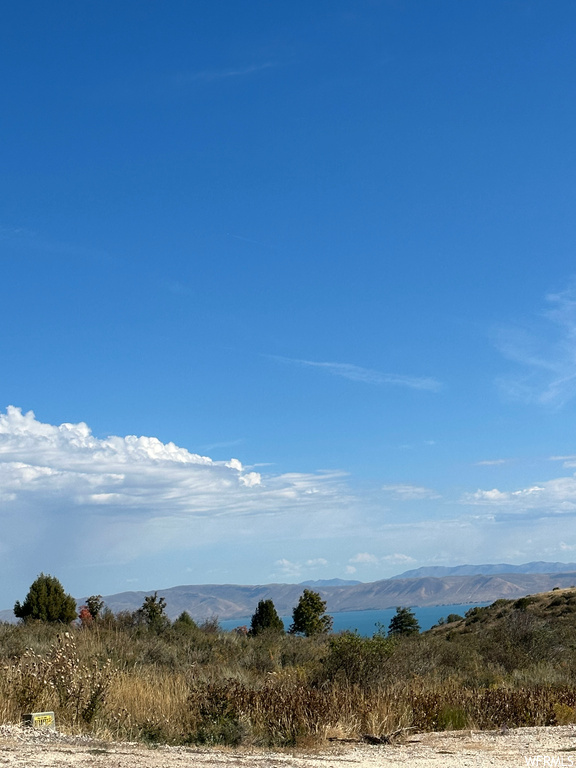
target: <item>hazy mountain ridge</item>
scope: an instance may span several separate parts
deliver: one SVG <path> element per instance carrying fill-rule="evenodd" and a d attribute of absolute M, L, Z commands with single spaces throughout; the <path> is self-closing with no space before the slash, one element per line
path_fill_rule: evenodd
<path fill-rule="evenodd" d="M 338 578 L 334 578 L 332 579 L 324 579 L 303 581 L 299 583 L 301 586 L 320 587 L 343 586 L 352 586 L 364 583 L 358 580 L 349 580 Z"/>
<path fill-rule="evenodd" d="M 467 564 L 450 567 L 444 566 L 426 566 L 404 572 L 390 578 L 395 580 L 407 578 L 440 577 L 455 575 L 495 575 L 512 573 L 525 574 L 540 574 L 563 573 L 576 571 L 576 563 L 569 563 L 537 561 L 518 565 L 504 564 L 487 564 L 473 565 Z"/>
<path fill-rule="evenodd" d="M 417 579 L 389 579 L 345 587 L 319 587 L 317 591 L 327 603 L 327 610 L 334 613 L 342 611 L 377 610 L 403 605 L 420 606 L 494 601 L 501 597 L 514 598 L 532 593 L 549 591 L 556 586 L 569 587 L 576 583 L 576 572 L 560 574 L 510 574 L 433 577 Z M 173 619 L 185 610 L 198 621 L 215 615 L 222 619 L 245 618 L 253 613 L 259 600 L 273 600 L 279 615 L 290 615 L 303 590 L 302 584 L 267 584 L 252 586 L 242 586 L 234 584 L 205 584 L 175 587 L 158 591 L 166 598 L 168 616 Z M 114 612 L 139 608 L 148 592 L 126 592 L 119 595 L 110 595 L 105 598 L 106 603 Z"/>
<path fill-rule="evenodd" d="M 427 606 L 490 602 L 500 598 L 516 598 L 535 593 L 549 591 L 556 587 L 570 587 L 576 584 L 576 565 L 565 563 L 564 568 L 574 567 L 572 571 L 559 573 L 513 573 L 436 576 L 417 578 L 394 578 L 345 586 L 324 586 L 316 589 L 327 602 L 327 610 L 331 613 L 362 610 L 381 610 L 401 605 L 422 607 Z M 305 587 L 303 584 L 281 584 L 249 585 L 222 584 L 218 585 L 185 585 L 157 590 L 166 600 L 168 616 L 173 619 L 186 610 L 197 622 L 213 616 L 223 619 L 244 619 L 251 616 L 260 600 L 272 599 L 280 615 L 290 615 Z M 155 590 L 122 592 L 104 597 L 105 604 L 115 613 L 136 610 L 142 605 L 145 596 L 152 594 Z M 0 611 L 0 620 L 13 622 L 14 616 L 11 610 Z"/>
<path fill-rule="evenodd" d="M 551 590 L 554 586 L 567 587 L 576 583 L 576 571 L 565 574 L 516 574 L 434 577 L 418 579 L 390 579 L 344 587 L 324 587 L 316 589 L 326 601 L 329 612 L 394 608 L 398 605 L 423 606 L 494 601 L 499 598 L 515 598 L 531 593 Z M 158 591 L 166 598 L 168 615 L 173 619 L 186 609 L 197 621 L 216 615 L 221 619 L 243 619 L 253 613 L 259 600 L 272 599 L 280 615 L 290 615 L 304 588 L 299 584 L 270 584 L 253 586 L 223 585 L 180 586 Z M 122 610 L 134 610 L 141 606 L 147 591 L 106 596 L 105 603 L 115 612 Z"/>

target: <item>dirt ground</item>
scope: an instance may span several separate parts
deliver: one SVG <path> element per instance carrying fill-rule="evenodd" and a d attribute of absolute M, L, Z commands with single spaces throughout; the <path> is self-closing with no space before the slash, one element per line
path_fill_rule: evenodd
<path fill-rule="evenodd" d="M 576 765 L 576 725 L 567 726 L 512 729 L 504 733 L 468 731 L 418 734 L 407 736 L 404 741 L 391 745 L 344 744 L 317 751 L 295 751 L 271 752 L 267 751 L 173 747 L 147 748 L 137 744 L 102 742 L 83 737 L 38 732 L 13 726 L 0 726 L 0 766 L 16 766 L 24 768 L 50 768 L 62 766 L 70 768 L 181 768 L 195 766 L 202 768 L 312 768 L 395 768 L 410 766 L 418 768 L 454 768 L 479 767 L 512 768 L 529 765 L 565 768 Z"/>

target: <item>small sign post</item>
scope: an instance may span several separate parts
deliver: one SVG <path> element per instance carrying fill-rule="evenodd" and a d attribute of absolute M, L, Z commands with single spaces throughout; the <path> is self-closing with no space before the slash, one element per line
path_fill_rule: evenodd
<path fill-rule="evenodd" d="M 56 730 L 55 719 L 54 712 L 39 712 L 35 713 L 27 714 L 23 716 L 23 720 L 24 724 L 34 728 L 46 730 Z"/>

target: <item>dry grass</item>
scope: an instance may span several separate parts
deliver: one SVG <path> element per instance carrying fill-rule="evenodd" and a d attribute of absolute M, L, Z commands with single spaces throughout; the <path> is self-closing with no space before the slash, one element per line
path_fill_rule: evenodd
<path fill-rule="evenodd" d="M 139 739 L 150 742 L 270 746 L 317 745 L 329 737 L 355 738 L 365 733 L 380 735 L 407 727 L 428 730 L 576 723 L 576 638 L 574 593 L 565 592 L 518 603 L 504 601 L 461 622 L 422 636 L 393 641 L 378 634 L 369 639 L 351 635 L 311 638 L 271 635 L 252 638 L 206 629 L 170 626 L 160 633 L 130 625 L 126 617 L 64 632 L 43 624 L 0 625 L 0 722 L 16 722 L 29 711 L 54 710 L 60 727 L 115 738 Z"/>

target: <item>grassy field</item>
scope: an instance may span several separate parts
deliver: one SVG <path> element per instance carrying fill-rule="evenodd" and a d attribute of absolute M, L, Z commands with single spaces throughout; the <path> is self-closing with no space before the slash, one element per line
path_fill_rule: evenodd
<path fill-rule="evenodd" d="M 407 727 L 428 730 L 576 723 L 576 590 L 559 590 L 513 601 L 500 600 L 485 608 L 475 608 L 462 619 L 446 623 L 418 636 L 392 639 L 379 633 L 368 639 L 349 633 L 308 638 L 266 633 L 254 637 L 220 630 L 214 620 L 199 626 L 177 622 L 154 630 L 138 624 L 134 615 L 109 616 L 84 627 L 67 627 L 38 623 L 0 626 L 0 722 L 18 722 L 24 713 L 54 709 L 59 727 L 72 731 L 86 731 L 105 738 L 140 740 L 151 743 L 252 745 L 257 746 L 314 746 L 331 738 L 355 738 L 363 734 L 383 735 Z"/>

